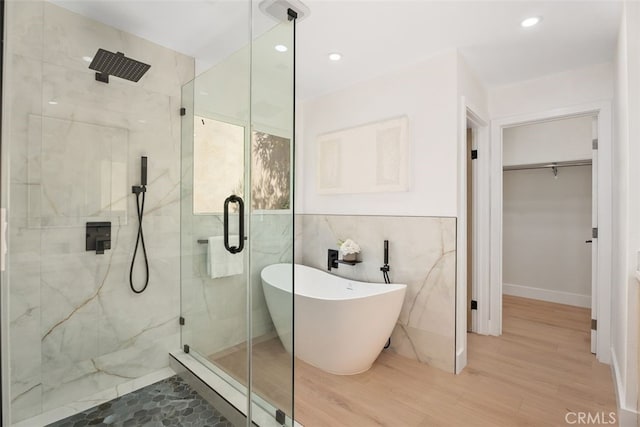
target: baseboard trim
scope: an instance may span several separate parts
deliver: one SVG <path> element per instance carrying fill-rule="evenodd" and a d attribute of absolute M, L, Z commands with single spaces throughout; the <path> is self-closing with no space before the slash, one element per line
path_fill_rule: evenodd
<path fill-rule="evenodd" d="M 456 354 L 456 361 L 455 372 L 456 374 L 460 374 L 466 366 L 467 364 L 467 355 L 466 351 L 463 350 L 465 349 L 459 349 Z"/>
<path fill-rule="evenodd" d="M 565 292 L 537 288 L 520 285 L 504 283 L 503 286 L 503 294 L 508 295 L 534 299 L 580 307 L 591 308 L 591 296 Z"/>
<path fill-rule="evenodd" d="M 639 418 L 639 413 L 632 409 L 626 408 L 623 402 L 625 401 L 625 394 L 620 373 L 618 362 L 615 351 L 612 347 L 611 350 L 611 367 L 618 412 L 618 425 L 621 427 L 637 427 Z"/>

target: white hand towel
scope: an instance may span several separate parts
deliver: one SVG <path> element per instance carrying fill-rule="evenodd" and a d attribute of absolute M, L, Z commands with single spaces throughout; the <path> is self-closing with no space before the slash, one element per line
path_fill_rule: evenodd
<path fill-rule="evenodd" d="M 207 253 L 207 273 L 209 277 L 214 278 L 226 277 L 235 275 L 242 274 L 244 269 L 244 252 L 232 254 L 224 248 L 224 236 L 213 236 L 208 238 Z M 229 244 L 233 246 L 237 246 L 238 239 L 238 235 L 229 235 Z"/>

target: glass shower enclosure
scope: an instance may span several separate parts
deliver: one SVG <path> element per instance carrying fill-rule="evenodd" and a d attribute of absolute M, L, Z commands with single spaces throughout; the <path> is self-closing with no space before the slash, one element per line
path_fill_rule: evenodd
<path fill-rule="evenodd" d="M 0 239 L 7 243 L 6 262 L 0 266 L 0 338 L 2 397 L 1 425 L 43 426 L 174 375 L 170 367 L 171 354 L 180 354 L 227 386 L 220 394 L 230 390 L 243 397 L 235 407 L 244 414 L 240 425 L 293 425 L 293 356 L 275 331 L 272 317 L 293 329 L 293 299 L 269 312 L 259 275 L 264 266 L 293 261 L 294 20 L 265 13 L 261 0 L 152 2 L 0 0 L 4 15 L 0 178 Z M 147 65 L 143 76 L 93 66 L 103 55 L 127 65 Z M 135 201 L 142 191 L 146 198 L 142 220 Z M 145 245 L 134 258 L 142 223 Z"/>
<path fill-rule="evenodd" d="M 284 348 L 282 340 L 291 350 L 291 334 L 281 339 L 277 334 L 272 317 L 293 328 L 293 295 L 289 304 L 269 310 L 262 287 L 261 270 L 271 264 L 293 262 L 293 209 L 294 20 L 286 20 L 263 31 L 254 31 L 261 26 L 254 6 L 253 37 L 243 46 L 185 85 L 182 90 L 181 271 L 181 307 L 183 323 L 181 337 L 184 352 L 208 368 L 210 372 L 246 398 L 246 405 L 239 409 L 260 425 L 292 425 L 293 413 L 293 355 Z"/>

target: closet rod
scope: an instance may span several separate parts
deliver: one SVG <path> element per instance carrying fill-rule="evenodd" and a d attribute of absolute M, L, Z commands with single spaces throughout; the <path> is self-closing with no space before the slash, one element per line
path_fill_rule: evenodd
<path fill-rule="evenodd" d="M 564 167 L 587 166 L 592 166 L 592 160 L 582 160 L 580 161 L 568 161 L 548 163 L 544 163 L 523 165 L 504 166 L 503 171 L 525 170 L 536 169 L 550 169 Z"/>

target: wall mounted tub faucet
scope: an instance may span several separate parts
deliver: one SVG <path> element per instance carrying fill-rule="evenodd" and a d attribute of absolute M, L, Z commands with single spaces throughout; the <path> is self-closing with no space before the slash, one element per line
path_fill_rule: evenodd
<path fill-rule="evenodd" d="M 348 260 L 339 259 L 339 251 L 334 249 L 328 249 L 327 269 L 329 272 L 333 268 L 338 268 L 340 264 L 344 264 L 354 266 L 362 262 L 362 261 L 358 260 L 346 261 Z"/>
<path fill-rule="evenodd" d="M 338 268 L 339 266 L 339 251 L 334 249 L 328 249 L 328 253 L 327 268 L 328 271 L 331 271 L 332 268 Z"/>

